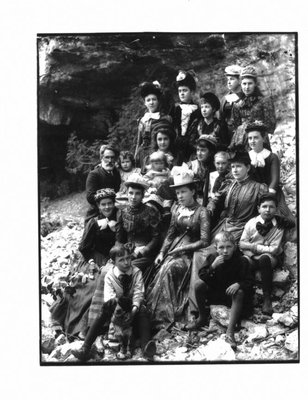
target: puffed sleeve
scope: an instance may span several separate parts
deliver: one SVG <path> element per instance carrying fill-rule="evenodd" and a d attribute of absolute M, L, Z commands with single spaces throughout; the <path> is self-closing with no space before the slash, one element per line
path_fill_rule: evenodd
<path fill-rule="evenodd" d="M 151 238 L 150 242 L 146 245 L 144 251 L 144 255 L 146 255 L 158 247 L 160 240 L 160 216 L 159 212 L 155 209 L 147 206 L 147 210 L 149 218 L 148 220 L 149 222 L 149 228 L 151 231 Z"/>
<path fill-rule="evenodd" d="M 276 192 L 278 188 L 279 184 L 280 170 L 280 164 L 278 156 L 276 154 L 272 153 L 270 157 L 271 157 L 270 174 L 270 178 L 269 190 L 270 192 L 274 191 Z"/>
<path fill-rule="evenodd" d="M 172 213 L 171 221 L 169 227 L 167 234 L 161 249 L 161 253 L 166 254 L 168 251 L 174 239 L 175 239 L 177 235 L 176 222 L 176 214 L 178 207 L 175 207 Z"/>

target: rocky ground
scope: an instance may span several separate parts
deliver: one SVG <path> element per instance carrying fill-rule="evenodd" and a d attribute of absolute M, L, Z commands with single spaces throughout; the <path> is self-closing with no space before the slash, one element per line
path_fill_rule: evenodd
<path fill-rule="evenodd" d="M 273 306 L 274 310 L 272 317 L 265 317 L 261 312 L 261 291 L 257 279 L 254 302 L 255 306 L 254 315 L 248 320 L 242 320 L 241 329 L 235 334 L 238 345 L 234 352 L 224 339 L 229 313 L 225 306 L 212 306 L 210 327 L 195 333 L 184 332 L 182 324 L 177 324 L 169 331 L 160 331 L 156 338 L 158 353 L 154 358 L 154 362 L 170 362 L 253 361 L 281 361 L 298 359 L 298 293 L 297 270 L 297 247 L 295 235 L 290 235 L 284 246 L 285 254 L 284 263 L 274 274 Z M 44 198 L 41 207 L 41 273 L 43 293 L 41 298 L 42 362 L 59 363 L 68 363 L 77 361 L 71 353 L 72 349 L 79 348 L 82 344 L 81 339 L 70 343 L 63 333 L 56 338 L 50 319 L 49 307 L 53 301 L 52 295 L 43 291 L 51 281 L 57 287 L 65 286 L 70 268 L 79 258 L 77 247 L 83 231 L 83 215 L 86 208 L 85 193 L 78 193 L 51 202 Z M 287 203 L 296 216 L 296 207 L 294 134 L 290 135 L 290 128 L 280 127 L 281 137 L 277 134 L 272 139 L 275 150 L 281 156 L 282 166 L 282 180 Z M 118 362 L 116 356 L 118 344 L 107 338 L 97 338 L 91 362 Z M 128 362 L 144 362 L 139 349 Z M 104 356 L 101 350 L 105 347 Z"/>

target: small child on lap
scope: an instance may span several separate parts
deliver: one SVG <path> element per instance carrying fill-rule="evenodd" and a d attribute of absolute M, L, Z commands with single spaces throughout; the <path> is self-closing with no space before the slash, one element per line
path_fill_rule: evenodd
<path fill-rule="evenodd" d="M 156 351 L 156 346 L 154 341 L 150 340 L 151 336 L 151 329 L 150 320 L 144 302 L 144 284 L 141 271 L 138 268 L 131 265 L 131 250 L 128 245 L 118 244 L 110 250 L 110 255 L 114 262 L 114 267 L 106 274 L 104 286 L 104 302 L 101 313 L 92 324 L 87 334 L 81 349 L 72 351 L 73 355 L 81 361 L 88 361 L 91 357 L 91 347 L 98 336 L 107 331 L 116 306 L 119 299 L 129 298 L 132 302 L 132 308 L 131 312 L 133 328 L 139 334 L 142 351 L 145 358 L 151 359 Z"/>
<path fill-rule="evenodd" d="M 271 315 L 273 311 L 271 301 L 272 282 L 273 268 L 279 263 L 282 252 L 281 245 L 284 233 L 283 225 L 284 221 L 282 217 L 275 216 L 278 202 L 275 194 L 267 193 L 260 197 L 258 209 L 259 215 L 249 220 L 246 224 L 239 243 L 239 247 L 251 263 L 254 270 L 260 270 L 261 274 L 261 281 L 263 293 L 263 306 L 262 310 L 264 314 Z"/>
<path fill-rule="evenodd" d="M 240 254 L 237 250 L 234 238 L 232 234 L 223 230 L 215 236 L 215 242 L 216 254 L 212 254 L 208 256 L 205 266 L 199 272 L 199 276 L 200 280 L 195 283 L 195 292 L 199 315 L 198 319 L 190 323 L 186 326 L 188 330 L 195 330 L 209 325 L 210 313 L 210 304 L 221 304 L 231 306 L 231 310 L 229 323 L 226 334 L 226 340 L 234 350 L 236 346 L 234 335 L 236 325 L 244 314 L 247 315 L 251 310 L 253 277 L 248 260 Z"/>

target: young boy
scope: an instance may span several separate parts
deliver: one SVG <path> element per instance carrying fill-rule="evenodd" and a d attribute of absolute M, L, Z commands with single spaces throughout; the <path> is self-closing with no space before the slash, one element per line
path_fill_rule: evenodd
<path fill-rule="evenodd" d="M 207 257 L 206 264 L 199 272 L 199 276 L 200 280 L 195 284 L 195 294 L 199 312 L 199 318 L 187 325 L 187 329 L 194 330 L 209 324 L 210 312 L 210 304 L 223 304 L 231 307 L 230 319 L 226 334 L 226 341 L 230 344 L 233 349 L 236 349 L 236 344 L 234 336 L 235 327 L 243 314 L 248 314 L 250 310 L 252 293 L 253 278 L 248 260 L 240 254 L 237 250 L 234 238 L 232 234 L 223 230 L 215 236 L 215 242 L 216 254 L 212 254 Z"/>
<path fill-rule="evenodd" d="M 220 109 L 220 103 L 218 97 L 213 93 L 209 92 L 200 96 L 200 106 L 202 118 L 198 125 L 198 135 L 207 135 L 211 137 L 215 140 L 217 144 L 227 146 L 229 145 L 229 140 L 228 136 L 227 125 L 223 122 L 219 120 L 215 117 L 216 112 Z"/>
<path fill-rule="evenodd" d="M 228 153 L 224 151 L 219 151 L 215 154 L 214 159 L 214 163 L 216 170 L 216 171 L 210 173 L 209 194 L 209 198 L 213 197 L 219 190 L 227 178 L 227 176 L 230 172 L 229 165 L 229 160 L 230 158 Z"/>
<path fill-rule="evenodd" d="M 88 361 L 91 357 L 91 347 L 97 337 L 108 330 L 111 319 L 119 299 L 128 298 L 132 299 L 132 312 L 133 328 L 137 331 L 140 337 L 141 347 L 145 358 L 151 359 L 156 351 L 156 346 L 154 341 L 150 340 L 151 334 L 151 329 L 150 322 L 145 305 L 143 304 L 144 296 L 144 285 L 141 271 L 138 268 L 131 265 L 131 249 L 129 245 L 117 244 L 110 250 L 110 255 L 114 262 L 114 267 L 106 273 L 104 287 L 104 302 L 101 313 L 92 324 L 87 334 L 84 342 L 80 350 L 72 351 L 73 355 L 81 361 Z"/>
<path fill-rule="evenodd" d="M 272 288 L 272 269 L 277 265 L 280 260 L 280 256 L 282 253 L 282 248 L 281 244 L 284 232 L 282 219 L 274 216 L 277 210 L 277 199 L 274 193 L 266 193 L 260 197 L 258 209 L 259 215 L 249 220 L 246 224 L 239 243 L 239 247 L 252 264 L 254 270 L 260 270 L 261 274 L 261 281 L 263 292 L 263 305 L 262 312 L 268 315 L 272 314 L 271 292 Z"/>

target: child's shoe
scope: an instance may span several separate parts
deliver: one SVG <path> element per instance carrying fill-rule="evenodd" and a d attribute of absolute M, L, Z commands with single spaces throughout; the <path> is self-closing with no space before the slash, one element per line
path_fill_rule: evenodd
<path fill-rule="evenodd" d="M 72 350 L 71 353 L 79 360 L 83 362 L 88 361 L 91 357 L 92 356 L 91 349 L 90 347 L 86 346 L 83 345 L 79 350 Z"/>

